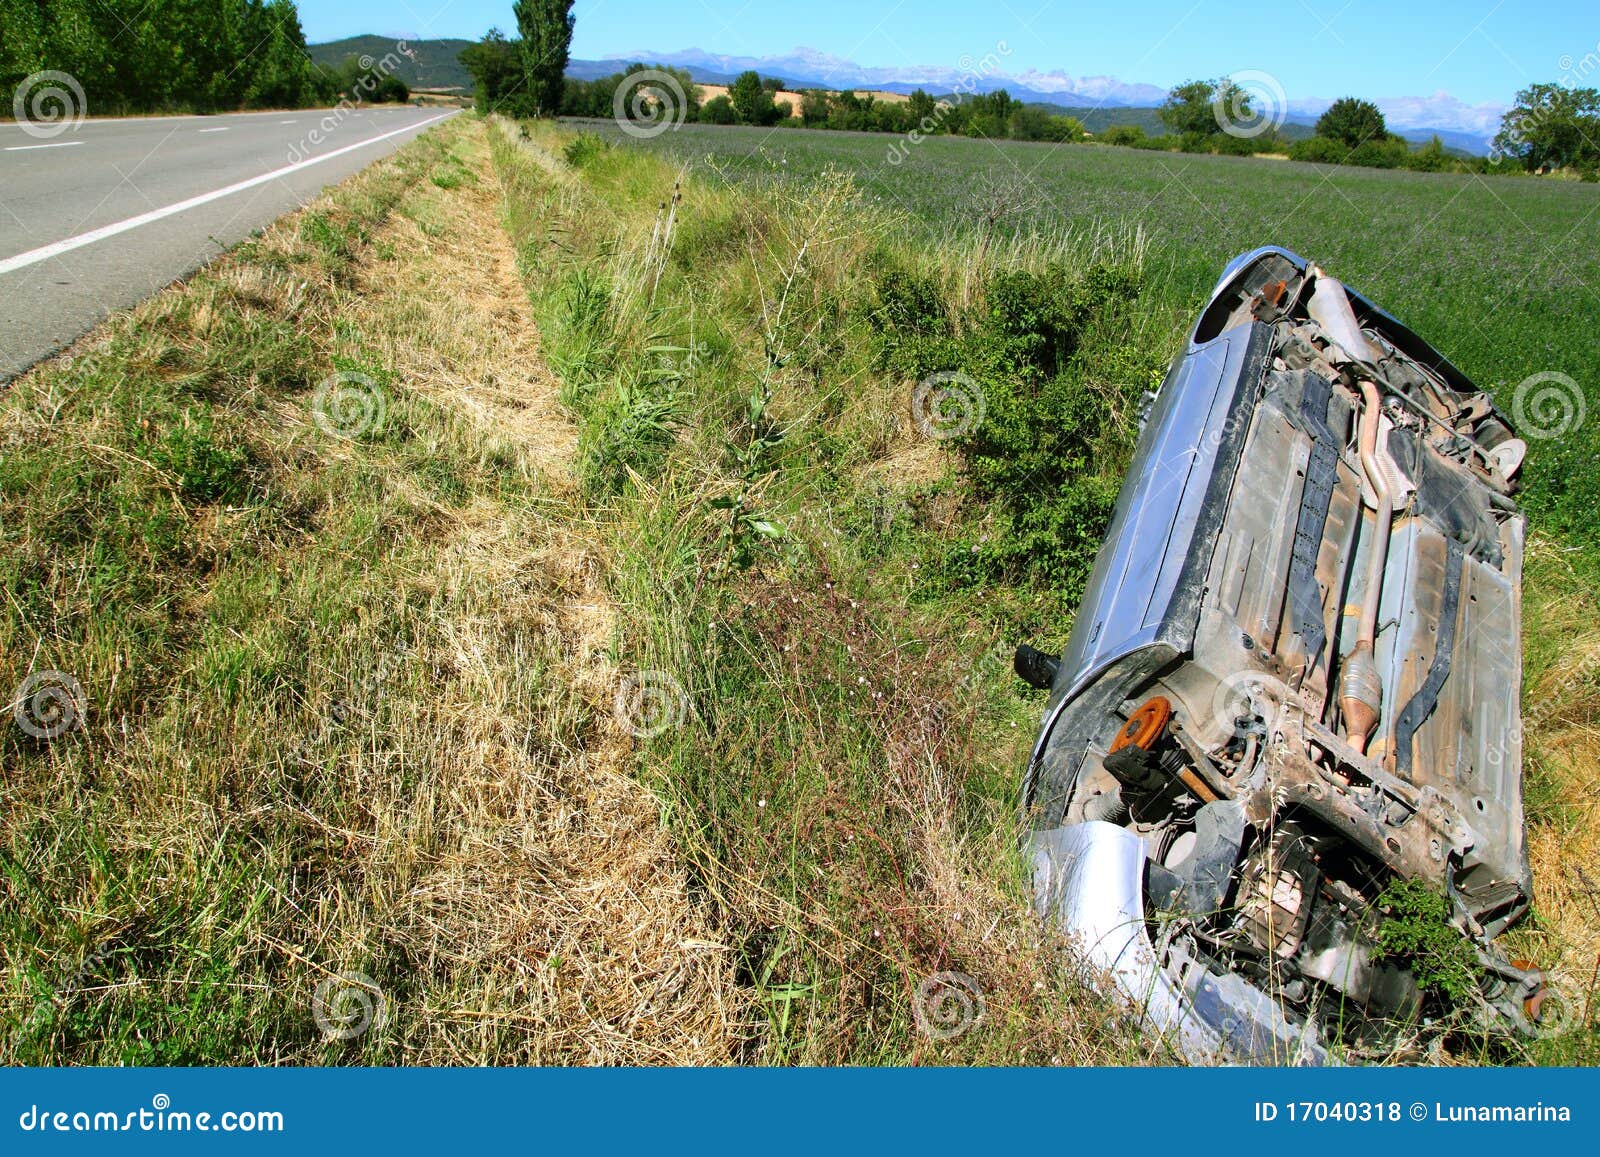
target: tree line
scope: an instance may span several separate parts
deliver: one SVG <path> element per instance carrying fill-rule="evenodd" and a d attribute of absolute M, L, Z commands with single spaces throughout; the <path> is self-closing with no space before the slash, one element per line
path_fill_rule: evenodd
<path fill-rule="evenodd" d="M 82 109 L 69 109 L 67 114 L 170 111 L 220 111 L 243 108 L 300 107 L 348 98 L 370 101 L 407 99 L 406 86 L 376 61 L 365 66 L 354 58 L 329 71 L 311 61 L 294 0 L 0 0 L 0 86 L 26 109 L 31 95 L 23 82 L 44 72 L 67 73 L 81 90 Z"/>
<path fill-rule="evenodd" d="M 904 101 L 816 89 L 801 90 L 798 100 L 779 100 L 783 81 L 746 70 L 723 93 L 705 102 L 702 89 L 681 69 L 637 63 L 612 76 L 589 81 L 564 77 L 573 27 L 572 0 L 516 0 L 517 39 L 495 29 L 459 56 L 474 78 L 477 108 L 513 116 L 557 115 L 718 124 L 772 125 L 913 135 L 948 135 L 1059 142 L 1084 140 L 1088 135 L 1081 121 L 1011 97 L 1007 91 L 954 94 L 941 100 L 919 88 Z M 1312 136 L 1293 141 L 1280 131 L 1283 109 L 1257 106 L 1257 97 L 1230 78 L 1187 81 L 1172 88 L 1157 113 L 1168 132 L 1152 137 L 1137 125 L 1113 126 L 1097 136 L 1098 143 L 1145 148 L 1242 155 L 1273 153 L 1303 161 L 1428 171 L 1502 172 L 1517 166 L 1535 172 L 1571 169 L 1592 180 L 1600 163 L 1600 91 L 1561 84 L 1537 84 L 1520 92 L 1487 159 L 1449 153 L 1437 135 L 1419 148 L 1388 129 L 1381 110 L 1371 102 L 1351 96 L 1335 101 L 1317 121 Z"/>
<path fill-rule="evenodd" d="M 537 96 L 526 65 L 525 43 L 496 29 L 460 53 L 460 60 L 474 78 L 476 108 L 515 117 L 546 115 L 610 118 L 618 114 L 645 121 L 667 118 L 680 123 L 773 126 L 907 134 L 969 136 L 1036 141 L 1071 141 L 1085 138 L 1084 125 L 1075 117 L 1055 114 L 1011 97 L 1005 90 L 940 100 L 919 87 L 904 100 L 885 99 L 875 94 L 807 88 L 783 100 L 784 81 L 748 70 L 735 78 L 726 92 L 706 101 L 704 91 L 682 68 L 636 63 L 613 75 L 590 80 L 566 78 L 557 97 L 548 87 Z"/>

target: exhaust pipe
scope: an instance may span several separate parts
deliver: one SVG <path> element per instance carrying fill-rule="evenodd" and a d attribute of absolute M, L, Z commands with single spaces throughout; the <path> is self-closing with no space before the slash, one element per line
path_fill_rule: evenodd
<path fill-rule="evenodd" d="M 1375 365 L 1378 355 L 1364 335 L 1355 316 L 1343 284 L 1325 273 L 1318 266 L 1312 265 L 1309 271 L 1315 279 L 1311 296 L 1307 304 L 1307 312 L 1343 354 L 1345 361 Z"/>
<path fill-rule="evenodd" d="M 1359 433 L 1360 465 L 1377 502 L 1373 536 L 1369 546 L 1366 582 L 1355 645 L 1344 661 L 1339 688 L 1339 703 L 1348 743 L 1363 755 L 1382 709 L 1383 685 L 1374 657 L 1380 597 L 1393 518 L 1393 493 L 1386 449 L 1379 446 L 1382 399 L 1371 370 L 1378 356 L 1360 328 L 1343 285 L 1313 265 L 1316 280 L 1307 310 L 1337 347 L 1356 380 L 1362 399 Z"/>

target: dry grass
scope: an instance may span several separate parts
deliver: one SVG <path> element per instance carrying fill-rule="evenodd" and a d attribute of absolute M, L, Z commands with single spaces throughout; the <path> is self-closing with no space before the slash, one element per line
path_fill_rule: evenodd
<path fill-rule="evenodd" d="M 83 683 L 82 727 L 47 742 L 0 732 L 0 1059 L 30 1063 L 1136 1063 L 1160 1060 L 1079 983 L 1066 946 L 1033 918 L 1015 836 L 1014 789 L 1039 709 L 1008 677 L 1001 614 L 978 598 L 914 598 L 920 532 L 941 536 L 967 518 L 943 448 L 912 436 L 906 385 L 869 370 L 849 301 L 881 236 L 839 180 L 808 201 L 761 200 L 689 180 L 659 294 L 645 288 L 673 168 L 621 150 L 578 173 L 562 157 L 563 135 L 457 117 L 196 277 L 122 316 L 0 397 L 0 687 L 53 667 Z M 1597 952 L 1595 601 L 1556 548 L 1540 543 L 1529 567 L 1529 701 L 1545 704 L 1528 739 L 1539 924 L 1521 934 L 1535 956 L 1584 982 Z M 1031 268 L 1067 255 L 1140 260 L 1139 237 L 1054 235 L 1001 243 L 980 234 L 962 247 L 899 254 L 967 303 L 985 268 Z M 606 490 L 588 486 L 596 438 L 661 388 L 671 437 Z M 666 672 L 683 687 L 686 726 L 638 740 L 616 718 L 619 680 L 633 671 Z M 387 414 L 354 436 L 331 435 L 315 386 L 335 370 L 365 376 Z M 984 1002 L 984 1020 L 950 1037 L 917 1030 L 931 978 L 970 976 Z M 372 984 L 387 1019 L 346 1041 L 314 1019 L 319 986 Z M 693 367 L 657 367 L 703 339 Z"/>
<path fill-rule="evenodd" d="M 725 949 L 691 893 L 654 797 L 626 774 L 630 740 L 611 716 L 617 673 L 606 654 L 616 621 L 582 526 L 567 503 L 575 432 L 558 409 L 504 236 L 481 123 L 462 117 L 272 228 L 255 246 L 115 320 L 90 342 L 97 356 L 41 367 L 7 397 L 6 559 L 13 614 L 4 622 L 7 687 L 45 666 L 75 673 L 85 687 L 84 727 L 46 744 L 7 730 L 0 805 L 6 1059 L 35 1062 L 724 1063 L 734 1054 L 746 1010 Z M 170 519 L 180 547 L 165 555 L 119 543 L 120 524 L 93 520 L 73 531 L 94 557 L 129 550 L 127 583 L 84 600 L 40 455 L 80 468 L 142 473 L 138 492 L 99 491 L 135 520 Z M 231 502 L 196 498 L 141 443 L 204 418 L 250 464 Z M 388 411 L 382 426 L 353 439 L 325 436 L 308 386 L 338 366 L 377 381 Z M 387 1005 L 387 1020 L 350 1040 L 330 1039 L 313 1020 L 317 986 L 350 971 L 367 975 Z M 34 401 L 64 393 L 77 400 L 41 424 Z"/>
<path fill-rule="evenodd" d="M 1530 816 L 1529 845 L 1535 880 L 1535 922 L 1515 932 L 1514 943 L 1552 976 L 1562 999 L 1591 1024 L 1600 1013 L 1600 841 L 1600 601 L 1584 577 L 1588 564 L 1549 540 L 1534 539 L 1528 558 L 1525 605 L 1529 657 L 1524 695 L 1525 769 Z M 1595 1064 L 1593 1054 L 1562 1059 Z"/>
<path fill-rule="evenodd" d="M 1155 1059 L 1078 980 L 1065 945 L 1032 916 L 1017 848 L 1013 788 L 1037 715 L 1014 691 L 992 627 L 968 611 L 953 613 L 908 604 L 901 558 L 882 574 L 851 543 L 858 496 L 881 492 L 888 507 L 948 471 L 949 456 L 912 434 L 908 387 L 861 370 L 859 326 L 847 314 L 881 232 L 846 180 L 749 201 L 622 149 L 588 156 L 577 174 L 561 160 L 568 137 L 539 126 L 506 126 L 496 148 L 521 267 L 581 424 L 612 423 L 661 348 L 708 343 L 705 358 L 656 387 L 671 398 L 673 440 L 665 458 L 644 463 L 619 490 L 590 497 L 608 587 L 624 611 L 618 646 L 631 667 L 662 672 L 685 690 L 687 723 L 641 745 L 637 769 L 667 802 L 669 825 L 714 911 L 763 1022 L 739 1056 L 752 1063 L 1128 1063 Z M 948 996 L 947 1012 L 963 1005 L 937 978 L 966 976 L 983 998 L 981 1030 L 921 1032 L 915 1015 Z M 655 300 L 639 289 L 665 199 L 679 187 L 676 242 Z M 781 524 L 782 542 L 737 563 L 740 514 Z M 763 450 L 760 429 L 786 432 Z M 808 441 L 828 430 L 826 452 Z"/>

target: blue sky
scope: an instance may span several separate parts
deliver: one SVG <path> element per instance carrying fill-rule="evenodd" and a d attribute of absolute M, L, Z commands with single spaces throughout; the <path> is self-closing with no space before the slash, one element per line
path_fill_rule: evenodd
<path fill-rule="evenodd" d="M 1137 0 L 1123 4 L 1070 0 L 719 0 L 578 0 L 573 55 L 593 59 L 695 47 L 730 55 L 773 56 L 802 45 L 867 65 L 955 65 L 964 57 L 980 59 L 1005 42 L 1005 71 L 1050 70 L 1166 85 L 1190 78 L 1259 68 L 1280 78 L 1289 98 L 1424 95 L 1445 91 L 1468 103 L 1505 102 L 1529 82 L 1555 80 L 1589 59 L 1595 70 L 1583 83 L 1600 86 L 1600 4 L 1587 0 L 1285 0 L 1265 6 L 1226 0 Z M 476 38 L 492 26 L 514 30 L 510 0 L 299 0 L 302 23 L 311 42 L 368 32 L 394 36 Z"/>

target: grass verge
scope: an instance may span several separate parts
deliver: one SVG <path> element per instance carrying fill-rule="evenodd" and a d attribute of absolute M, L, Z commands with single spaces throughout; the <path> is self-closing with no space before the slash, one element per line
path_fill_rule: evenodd
<path fill-rule="evenodd" d="M 574 431 L 558 411 L 496 213 L 498 193 L 479 122 L 462 117 L 426 134 L 206 270 L 109 323 L 71 354 L 36 369 L 1 397 L 0 518 L 0 679 L 29 723 L 0 733 L 0 1060 L 33 1064 L 718 1062 L 732 1053 L 742 1014 L 728 959 L 689 892 L 653 798 L 625 774 L 626 737 L 610 722 L 609 605 L 568 507 Z"/>

